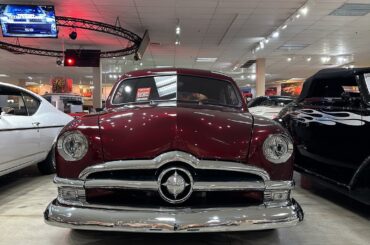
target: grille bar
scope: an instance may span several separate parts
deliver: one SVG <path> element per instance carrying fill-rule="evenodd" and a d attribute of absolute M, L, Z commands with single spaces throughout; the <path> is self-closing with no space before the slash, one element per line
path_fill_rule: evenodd
<path fill-rule="evenodd" d="M 109 180 L 106 179 L 102 180 L 85 180 L 85 188 L 88 189 L 96 188 L 109 189 L 129 189 L 146 190 L 157 191 L 159 187 L 157 181 L 142 181 L 120 180 Z M 265 190 L 265 182 L 255 182 L 245 181 L 243 182 L 239 181 L 237 182 L 195 182 L 193 186 L 193 191 L 231 191 L 254 190 Z"/>

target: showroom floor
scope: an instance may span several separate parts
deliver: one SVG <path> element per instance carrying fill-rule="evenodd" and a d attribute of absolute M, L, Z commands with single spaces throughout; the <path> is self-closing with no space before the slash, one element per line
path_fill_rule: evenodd
<path fill-rule="evenodd" d="M 301 204 L 305 212 L 305 220 L 301 225 L 291 228 L 286 228 L 275 231 L 266 231 L 213 234 L 164 234 L 135 234 L 108 232 L 72 231 L 68 229 L 53 227 L 44 224 L 42 214 L 46 206 L 56 195 L 56 189 L 52 182 L 53 176 L 40 176 L 35 167 L 30 167 L 9 175 L 0 177 L 0 244 L 98 244 L 116 244 L 120 243 L 137 245 L 142 244 L 252 244 L 326 244 L 347 244 L 369 244 L 370 238 L 370 211 L 365 207 L 337 194 L 325 191 L 325 199 L 320 194 L 320 189 L 314 193 L 298 187 L 293 195 Z"/>

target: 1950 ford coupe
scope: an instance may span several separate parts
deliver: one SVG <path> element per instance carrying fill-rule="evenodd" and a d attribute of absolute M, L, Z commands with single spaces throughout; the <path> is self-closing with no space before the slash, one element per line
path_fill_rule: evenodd
<path fill-rule="evenodd" d="M 296 225 L 303 219 L 303 213 L 298 203 L 289 196 L 294 184 L 292 180 L 293 146 L 290 137 L 280 125 L 270 120 L 251 115 L 247 110 L 244 100 L 234 81 L 227 76 L 206 71 L 185 69 L 153 69 L 126 73 L 116 84 L 107 100 L 105 112 L 76 119 L 66 126 L 58 137 L 56 155 L 57 175 L 54 180 L 58 188 L 58 197 L 50 203 L 44 214 L 47 224 L 78 229 L 147 232 L 210 232 L 271 229 Z"/>

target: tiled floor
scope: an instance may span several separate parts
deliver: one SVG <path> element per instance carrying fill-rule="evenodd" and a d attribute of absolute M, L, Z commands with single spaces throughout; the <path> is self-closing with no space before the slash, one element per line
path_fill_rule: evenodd
<path fill-rule="evenodd" d="M 43 212 L 46 206 L 56 195 L 56 188 L 52 183 L 53 176 L 40 176 L 35 167 L 31 167 L 0 178 L 0 244 L 25 244 L 29 245 L 36 244 L 92 244 L 133 244 L 137 245 L 146 244 L 160 245 L 173 244 L 251 244 L 255 245 L 262 244 L 309 244 L 342 245 L 370 244 L 370 208 L 353 202 L 349 199 L 330 191 L 320 190 L 314 193 L 297 187 L 293 195 L 301 204 L 305 212 L 305 219 L 303 223 L 293 228 L 286 228 L 273 231 L 244 232 L 216 234 L 186 234 L 182 235 L 176 234 L 136 234 L 109 232 L 81 231 L 73 231 L 46 225 L 43 221 Z"/>

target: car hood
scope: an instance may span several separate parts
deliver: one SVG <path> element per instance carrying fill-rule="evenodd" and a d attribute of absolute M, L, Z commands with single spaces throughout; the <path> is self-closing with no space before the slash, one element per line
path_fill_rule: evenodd
<path fill-rule="evenodd" d="M 108 161 L 128 159 L 151 159 L 167 151 L 176 150 L 187 152 L 201 159 L 218 159 L 243 162 L 247 161 L 248 152 L 253 123 L 253 117 L 247 112 L 231 109 L 211 108 L 184 106 L 169 107 L 149 106 L 138 107 L 113 110 L 100 116 L 101 139 L 103 148 L 104 160 Z"/>

